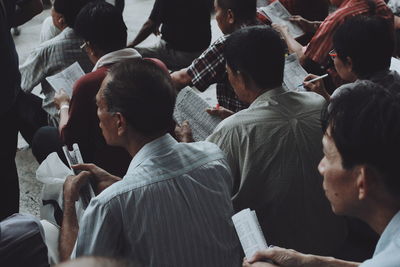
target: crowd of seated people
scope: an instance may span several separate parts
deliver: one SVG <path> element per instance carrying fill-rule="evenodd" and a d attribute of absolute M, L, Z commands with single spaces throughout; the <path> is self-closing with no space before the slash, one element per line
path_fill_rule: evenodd
<path fill-rule="evenodd" d="M 282 0 L 282 4 L 294 15 L 290 21 L 299 25 L 311 38 L 305 47 L 291 36 L 286 26 L 266 23 L 258 12 L 256 0 L 214 0 L 215 18 L 223 35 L 210 45 L 210 1 L 193 0 L 199 7 L 197 26 L 205 31 L 192 38 L 173 32 L 193 16 L 174 16 L 179 1 L 168 7 L 166 1 L 156 0 L 151 15 L 132 43 L 128 43 L 127 30 L 121 10 L 104 0 L 53 0 L 52 20 L 46 20 L 42 30 L 42 42 L 19 67 L 14 45 L 9 31 L 12 26 L 25 22 L 40 11 L 40 0 L 0 0 L 1 70 L 6 73 L 4 91 L 9 100 L 0 112 L 3 123 L 12 121 L 7 137 L 9 150 L 0 153 L 5 167 L 0 207 L 0 266 L 11 266 L 149 266 L 376 266 L 391 267 L 400 266 L 399 245 L 400 178 L 397 173 L 400 127 L 400 74 L 390 67 L 396 53 L 394 3 L 381 0 L 331 0 L 329 5 L 338 7 L 328 15 L 328 1 L 322 1 L 310 11 L 302 0 Z M 61 201 L 59 226 L 18 212 L 16 199 L 15 154 L 14 141 L 19 130 L 26 137 L 38 162 L 46 162 L 53 151 L 68 166 L 62 147 L 78 143 L 84 163 L 71 165 L 76 174 L 67 176 L 60 190 Z M 222 120 L 205 140 L 193 142 L 191 125 L 187 122 L 177 125 L 173 116 L 177 94 L 187 85 L 203 92 L 216 83 L 217 108 L 196 111 Z M 270 246 L 246 259 L 232 220 L 233 214 L 247 208 L 256 211 L 262 233 Z M 61 87 L 56 93 L 44 79 L 63 70 L 77 60 L 86 74 L 75 82 L 70 97 Z M 299 61 L 309 72 L 303 83 L 304 91 L 289 90 L 284 83 L 285 61 L 288 52 L 297 54 Z M 160 24 L 162 37 L 153 48 L 134 48 L 151 33 L 157 34 Z M 89 183 L 95 194 L 82 214 L 78 213 L 80 198 Z M 45 97 L 43 101 L 29 92 L 40 82 Z M 185 32 L 192 25 L 188 22 L 181 30 Z M 329 78 L 314 80 L 329 72 Z"/>

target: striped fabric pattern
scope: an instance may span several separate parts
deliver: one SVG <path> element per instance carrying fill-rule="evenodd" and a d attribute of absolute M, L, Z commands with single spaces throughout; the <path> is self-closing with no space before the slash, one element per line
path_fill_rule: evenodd
<path fill-rule="evenodd" d="M 336 11 L 327 17 L 321 25 L 308 45 L 305 54 L 307 57 L 322 66 L 326 66 L 328 62 L 329 54 L 328 56 L 329 51 L 333 49 L 333 36 L 336 29 L 349 17 L 369 13 L 369 8 L 365 0 L 345 0 L 342 4 Z M 393 21 L 393 15 L 392 13 L 383 0 L 376 0 L 377 7 L 376 12 L 377 15 Z"/>
<path fill-rule="evenodd" d="M 143 147 L 133 159 L 124 179 L 108 188 L 92 201 L 80 223 L 80 229 L 76 247 L 76 256 L 89 255 L 97 255 L 128 258 L 145 266 L 240 266 L 241 261 L 238 241 L 231 220 L 233 210 L 230 198 L 232 182 L 230 170 L 221 150 L 213 144 L 206 142 L 187 144 L 178 143 L 168 134 Z"/>

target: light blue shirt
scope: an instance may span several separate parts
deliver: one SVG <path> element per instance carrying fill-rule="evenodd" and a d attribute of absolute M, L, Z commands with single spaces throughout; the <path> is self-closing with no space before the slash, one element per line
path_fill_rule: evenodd
<path fill-rule="evenodd" d="M 82 219 L 76 246 L 76 256 L 93 255 L 128 258 L 145 266 L 239 266 L 241 262 L 238 241 L 231 219 L 233 212 L 232 204 L 230 200 L 232 181 L 230 170 L 222 152 L 216 145 L 206 142 L 188 144 L 178 143 L 168 134 L 167 134 L 147 144 L 135 155 L 123 180 L 112 185 L 91 201 Z"/>
<path fill-rule="evenodd" d="M 362 263 L 359 267 L 400 267 L 400 210 L 392 219 L 385 229 L 380 238 L 378 242 L 372 259 L 366 261 Z"/>

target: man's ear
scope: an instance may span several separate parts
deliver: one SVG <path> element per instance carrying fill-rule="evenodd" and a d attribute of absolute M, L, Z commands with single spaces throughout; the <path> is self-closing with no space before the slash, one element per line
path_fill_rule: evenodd
<path fill-rule="evenodd" d="M 233 25 L 235 22 L 235 16 L 232 10 L 230 9 L 228 9 L 227 12 L 227 20 L 230 25 Z"/>
<path fill-rule="evenodd" d="M 67 26 L 65 20 L 64 16 L 60 15 L 57 19 L 58 25 L 59 25 L 63 28 Z"/>
<path fill-rule="evenodd" d="M 352 60 L 351 58 L 347 56 L 346 59 L 346 67 L 347 67 L 349 72 L 353 72 L 353 65 Z"/>
<path fill-rule="evenodd" d="M 125 117 L 119 112 L 118 112 L 114 115 L 116 115 L 116 120 L 115 120 L 117 131 L 118 136 L 122 136 L 126 133 L 127 127 L 127 123 Z"/>
<path fill-rule="evenodd" d="M 359 165 L 361 166 L 356 166 L 357 179 L 358 195 L 359 200 L 363 200 L 365 199 L 373 193 L 372 190 L 378 186 L 377 183 L 377 175 L 374 169 L 369 167 L 366 165 Z"/>

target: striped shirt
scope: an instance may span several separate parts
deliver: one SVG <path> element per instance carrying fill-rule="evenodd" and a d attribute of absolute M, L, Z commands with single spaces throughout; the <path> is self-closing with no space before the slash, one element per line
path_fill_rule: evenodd
<path fill-rule="evenodd" d="M 188 144 L 178 143 L 168 134 L 167 134 L 147 144 L 135 155 L 123 180 L 112 185 L 91 201 L 80 223 L 80 228 L 75 249 L 75 256 L 94 255 L 127 258 L 144 266 L 239 266 L 241 262 L 238 241 L 231 219 L 233 212 L 232 204 L 230 199 L 232 182 L 231 173 L 221 150 L 213 144 L 206 142 Z"/>
<path fill-rule="evenodd" d="M 83 40 L 77 36 L 72 28 L 66 28 L 57 36 L 41 44 L 33 50 L 23 64 L 19 66 L 21 74 L 21 88 L 26 92 L 31 92 L 36 85 L 42 82 L 42 92 L 46 98 L 43 101 L 43 109 L 51 116 L 56 116 L 57 110 L 53 102 L 54 94 L 55 92 L 45 79 L 47 77 L 55 74 L 63 70 L 75 62 L 78 61 L 85 73 L 90 72 L 93 66 L 85 52 L 80 49 L 80 45 L 82 45 Z"/>
<path fill-rule="evenodd" d="M 305 54 L 305 56 L 322 66 L 326 66 L 328 64 L 329 54 L 328 56 L 329 51 L 333 49 L 333 35 L 336 30 L 347 18 L 358 15 L 367 15 L 369 12 L 369 7 L 365 0 L 345 0 L 336 11 L 327 17 L 323 22 L 308 45 Z M 392 21 L 393 25 L 393 15 L 392 13 L 383 0 L 376 0 L 377 7 L 376 8 L 376 15 L 380 16 Z"/>

